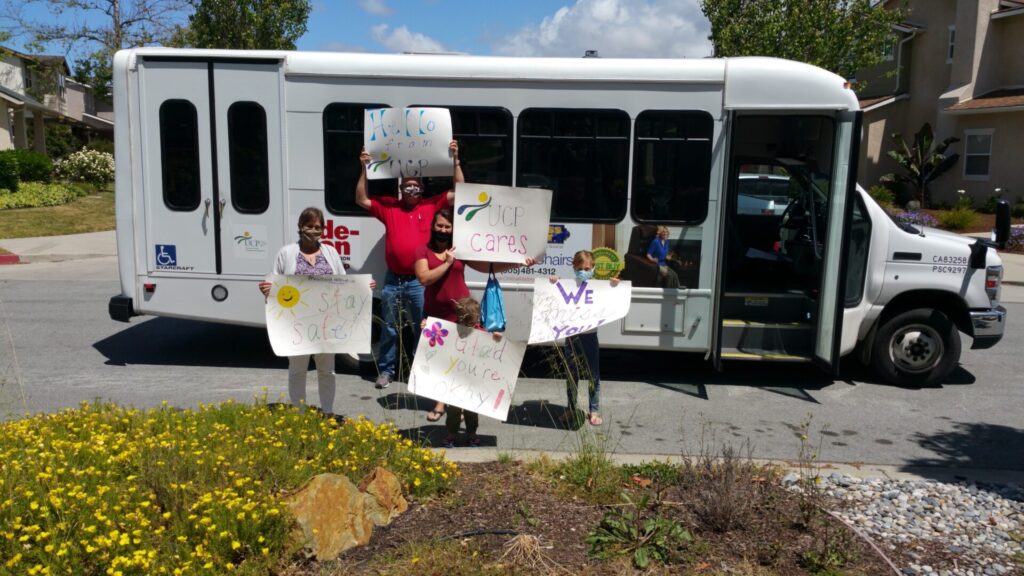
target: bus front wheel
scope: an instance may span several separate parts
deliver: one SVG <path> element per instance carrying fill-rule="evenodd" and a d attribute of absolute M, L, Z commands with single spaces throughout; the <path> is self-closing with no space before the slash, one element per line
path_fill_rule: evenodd
<path fill-rule="evenodd" d="M 884 322 L 879 328 L 874 340 L 872 354 L 875 366 L 881 377 L 889 383 L 900 385 L 929 386 L 941 383 L 958 364 L 961 351 L 960 338 L 955 324 L 941 311 L 928 308 L 918 308 L 901 313 Z"/>

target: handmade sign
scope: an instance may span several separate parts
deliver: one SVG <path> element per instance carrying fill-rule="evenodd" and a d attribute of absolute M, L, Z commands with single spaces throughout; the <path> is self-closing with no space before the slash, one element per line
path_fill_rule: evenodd
<path fill-rule="evenodd" d="M 580 282 L 573 280 L 563 280 L 553 283 L 548 279 L 536 279 L 534 285 L 534 299 L 531 329 L 528 344 L 534 344 L 555 341 L 596 328 L 603 324 L 625 317 L 629 310 L 631 299 L 631 281 L 622 281 L 616 286 L 611 286 L 609 281 L 595 280 Z"/>
<path fill-rule="evenodd" d="M 460 183 L 456 185 L 454 235 L 453 244 L 460 259 L 490 262 L 524 263 L 527 257 L 541 258 L 547 246 L 552 194 L 550 190 L 534 188 L 523 188 Z"/>
<path fill-rule="evenodd" d="M 459 325 L 433 317 L 428 317 L 419 339 L 409 381 L 409 392 L 459 407 L 499 420 L 506 419 L 526 347 L 525 343 L 513 341 L 503 337 L 496 340 L 491 333 Z"/>
<path fill-rule="evenodd" d="M 315 276 L 271 275 L 266 279 L 273 284 L 265 306 L 268 335 L 274 352 L 278 356 L 288 356 L 323 353 L 350 353 L 369 354 L 371 349 L 372 295 L 369 275 Z"/>
<path fill-rule="evenodd" d="M 364 110 L 364 147 L 374 160 L 367 167 L 367 176 L 370 180 L 407 177 L 453 176 L 453 158 L 449 152 L 449 145 L 452 140 L 452 130 L 450 114 L 447 108 L 408 108 L 404 109 L 381 108 Z"/>

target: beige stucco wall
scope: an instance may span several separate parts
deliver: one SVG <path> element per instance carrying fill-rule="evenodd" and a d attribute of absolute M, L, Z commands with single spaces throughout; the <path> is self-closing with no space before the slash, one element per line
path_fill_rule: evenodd
<path fill-rule="evenodd" d="M 6 101 L 0 100 L 0 150 L 14 149 L 12 124 L 10 114 Z"/>
<path fill-rule="evenodd" d="M 992 65 L 987 67 L 995 78 L 995 87 L 1024 86 L 1024 44 L 1021 40 L 1024 36 L 1024 15 L 994 20 L 989 32 L 993 34 L 995 41 L 995 48 L 988 60 L 992 60 Z"/>
<path fill-rule="evenodd" d="M 858 182 L 866 189 L 878 184 L 882 175 L 898 171 L 898 165 L 888 157 L 887 152 L 893 149 L 891 134 L 899 131 L 900 120 L 908 113 L 908 100 L 901 100 L 865 113 L 862 136 L 861 157 L 858 169 Z M 911 137 L 905 133 L 906 138 Z"/>
<path fill-rule="evenodd" d="M 957 0 L 915 0 L 910 3 L 909 21 L 925 27 L 912 41 L 914 47 L 911 58 L 909 91 L 913 104 L 908 110 L 898 131 L 909 134 L 916 132 L 925 122 L 929 122 L 938 133 L 942 128 L 936 124 L 939 105 L 938 98 L 949 89 L 952 67 L 946 60 L 948 41 L 948 26 L 956 22 Z M 957 48 L 961 45 L 958 29 Z M 944 137 L 951 134 L 937 134 L 937 136 Z"/>
<path fill-rule="evenodd" d="M 21 94 L 25 94 L 24 77 L 24 69 L 19 58 L 12 56 L 6 56 L 0 60 L 0 84 L 9 89 Z"/>
<path fill-rule="evenodd" d="M 990 160 L 990 177 L 987 181 L 967 180 L 963 178 L 964 162 L 962 157 L 951 170 L 937 180 L 931 187 L 933 201 L 952 203 L 955 199 L 957 191 L 962 189 L 975 199 L 975 206 L 979 205 L 992 195 L 995 188 L 1009 190 L 1011 199 L 1024 196 L 1024 163 L 1020 159 L 1020 152 L 1024 147 L 1024 112 L 1005 112 L 1007 113 L 958 115 L 953 118 L 961 142 L 952 146 L 951 150 L 962 154 L 963 148 L 964 131 L 970 129 L 992 129 L 992 156 Z"/>
<path fill-rule="evenodd" d="M 67 81 L 66 84 L 66 91 L 65 114 L 77 120 L 81 120 L 83 114 L 86 110 L 86 103 L 88 87 L 79 83 Z"/>

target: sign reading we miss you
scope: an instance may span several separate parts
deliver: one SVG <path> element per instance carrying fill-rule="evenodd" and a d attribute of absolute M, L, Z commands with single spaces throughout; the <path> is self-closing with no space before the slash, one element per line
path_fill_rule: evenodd
<path fill-rule="evenodd" d="M 428 316 L 420 336 L 409 380 L 409 392 L 456 406 L 499 420 L 507 419 L 512 396 L 526 349 L 526 344 L 503 337 L 497 339 L 490 333 Z"/>
<path fill-rule="evenodd" d="M 453 244 L 460 259 L 473 261 L 522 263 L 529 257 L 540 259 L 547 247 L 552 195 L 551 190 L 459 183 L 456 186 Z"/>
<path fill-rule="evenodd" d="M 273 284 L 265 306 L 268 335 L 275 355 L 286 356 L 325 353 L 348 353 L 369 354 L 371 349 L 372 295 L 369 275 L 313 276 L 271 275 L 266 279 Z"/>
<path fill-rule="evenodd" d="M 557 341 L 573 335 L 588 331 L 609 322 L 623 318 L 628 313 L 631 301 L 631 282 L 623 281 L 614 286 L 603 280 L 590 280 L 579 283 L 575 280 L 563 280 L 553 283 L 548 279 L 536 279 L 534 285 L 534 302 L 529 344 Z"/>
<path fill-rule="evenodd" d="M 449 145 L 452 140 L 452 128 L 449 110 L 445 108 L 408 108 L 402 109 L 381 108 L 364 110 L 364 147 L 373 159 L 367 167 L 367 177 L 372 180 L 405 177 L 453 176 L 453 159 L 449 152 Z"/>

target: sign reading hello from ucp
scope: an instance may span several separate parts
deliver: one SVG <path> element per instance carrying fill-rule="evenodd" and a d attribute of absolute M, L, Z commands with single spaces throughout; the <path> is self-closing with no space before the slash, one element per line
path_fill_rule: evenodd
<path fill-rule="evenodd" d="M 455 202 L 454 245 L 459 259 L 489 262 L 523 263 L 529 257 L 540 259 L 546 250 L 548 239 L 552 192 L 545 189 L 459 183 L 456 187 Z"/>
<path fill-rule="evenodd" d="M 452 130 L 449 110 L 445 108 L 408 108 L 402 109 L 381 108 L 366 110 L 364 114 L 364 147 L 373 159 L 367 167 L 367 176 L 369 180 L 407 177 L 452 176 L 454 168 L 449 146 L 452 139 Z"/>

